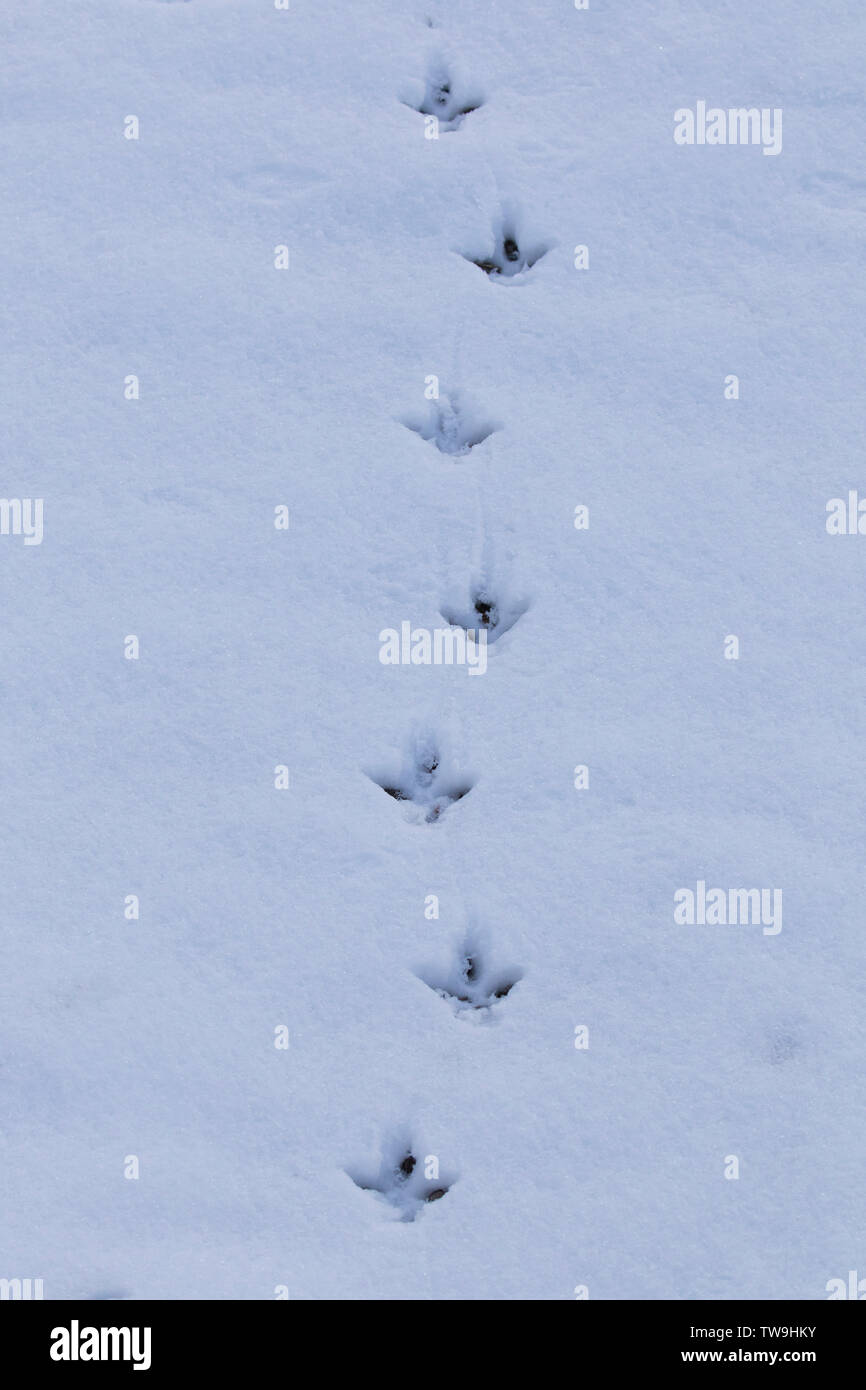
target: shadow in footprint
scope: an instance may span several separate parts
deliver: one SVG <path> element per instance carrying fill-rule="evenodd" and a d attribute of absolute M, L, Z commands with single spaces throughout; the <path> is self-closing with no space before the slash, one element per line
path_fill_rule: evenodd
<path fill-rule="evenodd" d="M 403 763 L 399 769 L 368 770 L 365 774 L 395 800 L 407 803 L 409 819 L 416 823 L 436 823 L 449 806 L 467 796 L 475 782 L 459 771 L 455 763 L 441 754 L 438 742 L 432 734 L 421 734 L 412 740 Z"/>
<path fill-rule="evenodd" d="M 488 646 L 509 631 L 529 607 L 529 600 L 511 595 L 501 582 L 496 587 L 485 581 L 479 581 L 471 587 L 468 602 L 444 600 L 440 608 L 441 615 L 450 624 L 471 633 L 480 629 L 486 631 Z"/>
<path fill-rule="evenodd" d="M 383 1160 L 377 1173 L 373 1174 L 362 1170 L 346 1170 L 347 1174 L 360 1189 L 374 1195 L 376 1199 L 393 1209 L 401 1222 L 414 1222 L 427 1205 L 442 1200 L 456 1180 L 455 1176 L 441 1174 L 436 1156 L 417 1157 L 419 1147 L 397 1140 L 387 1145 L 383 1152 Z"/>
<path fill-rule="evenodd" d="M 485 416 L 467 400 L 461 391 L 450 391 L 442 394 L 438 400 L 431 401 L 426 412 L 399 417 L 399 422 L 436 447 L 441 453 L 453 456 L 465 455 L 503 426 Z"/>
<path fill-rule="evenodd" d="M 521 276 L 539 262 L 551 248 L 550 244 L 537 240 L 526 233 L 519 215 L 514 212 L 504 212 L 493 224 L 493 249 L 480 250 L 475 248 L 458 250 L 459 255 L 482 270 L 493 280 L 506 280 Z"/>
<path fill-rule="evenodd" d="M 765 1036 L 765 1054 L 769 1062 L 775 1066 L 782 1066 L 801 1057 L 806 1047 L 805 1039 L 809 1036 L 809 1029 L 803 1017 L 789 1017 L 778 1020 L 767 1029 Z"/>
<path fill-rule="evenodd" d="M 493 1016 L 492 1011 L 502 999 L 507 998 L 523 974 L 514 968 L 495 967 L 490 964 L 486 950 L 482 951 L 474 938 L 468 938 L 450 968 L 444 971 L 425 969 L 418 972 L 418 978 L 451 1006 L 456 1016 L 475 1022 L 489 1021 Z"/>
<path fill-rule="evenodd" d="M 407 85 L 399 98 L 403 103 L 424 116 L 435 116 L 439 124 L 439 130 L 446 133 L 459 129 L 466 117 L 484 104 L 484 96 L 479 89 L 466 83 L 443 58 L 437 58 L 430 64 L 425 82 Z"/>

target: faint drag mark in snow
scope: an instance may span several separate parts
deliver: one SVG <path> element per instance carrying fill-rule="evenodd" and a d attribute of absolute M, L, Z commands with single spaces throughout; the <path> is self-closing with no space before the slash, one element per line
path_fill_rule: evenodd
<path fill-rule="evenodd" d="M 489 962 L 487 952 L 481 950 L 475 938 L 468 937 L 449 970 L 422 969 L 417 973 L 419 979 L 448 1003 L 456 1016 L 474 1023 L 491 1022 L 500 1002 L 509 996 L 523 975 L 518 969 L 493 967 Z"/>
<path fill-rule="evenodd" d="M 246 199 L 251 198 L 263 203 L 276 204 L 285 200 L 287 196 L 304 193 L 327 180 L 327 176 L 312 167 L 292 164 L 268 163 L 230 175 L 229 182 L 236 191 Z"/>
<path fill-rule="evenodd" d="M 468 794 L 474 785 L 474 780 L 460 772 L 454 760 L 442 754 L 438 740 L 431 733 L 418 733 L 410 742 L 402 766 L 367 770 L 366 775 L 396 801 L 406 803 L 407 819 L 416 824 L 437 822 L 448 808 Z"/>
<path fill-rule="evenodd" d="M 491 280 L 507 280 L 522 276 L 540 261 L 551 248 L 551 244 L 539 240 L 526 232 L 519 214 L 514 211 L 504 211 L 493 225 L 493 248 L 472 247 L 467 249 L 458 249 L 457 254 L 484 271 Z"/>
<path fill-rule="evenodd" d="M 378 1201 L 394 1210 L 397 1219 L 403 1222 L 414 1222 L 427 1205 L 442 1200 L 456 1180 L 456 1175 L 440 1173 L 438 1160 L 434 1155 L 419 1156 L 419 1148 L 397 1138 L 383 1149 L 383 1159 L 377 1173 L 360 1170 L 346 1170 L 348 1175 L 359 1188 L 374 1195 Z"/>
<path fill-rule="evenodd" d="M 486 417 L 467 401 L 461 391 L 444 392 L 437 400 L 430 401 L 427 411 L 399 417 L 399 422 L 433 445 L 442 453 L 454 456 L 464 455 L 502 428 L 501 424 Z"/>
<path fill-rule="evenodd" d="M 800 181 L 804 191 L 829 207 L 857 212 L 866 212 L 866 181 L 854 179 L 843 173 L 827 171 L 806 176 Z"/>
<path fill-rule="evenodd" d="M 438 123 L 438 131 L 447 133 L 459 129 L 465 117 L 475 111 L 484 104 L 484 97 L 480 89 L 466 84 L 443 57 L 437 57 L 430 62 L 425 82 L 405 86 L 399 98 L 403 104 L 425 116 L 436 116 Z"/>

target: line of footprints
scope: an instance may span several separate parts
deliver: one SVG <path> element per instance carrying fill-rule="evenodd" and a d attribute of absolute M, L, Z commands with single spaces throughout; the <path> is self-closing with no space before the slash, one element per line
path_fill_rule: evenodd
<path fill-rule="evenodd" d="M 367 775 L 392 799 L 403 804 L 409 819 L 419 825 L 436 825 L 451 806 L 468 796 L 475 782 L 447 756 L 432 730 L 410 739 L 402 763 L 367 770 Z M 398 1134 L 385 1143 L 379 1169 L 354 1169 L 347 1172 L 356 1185 L 397 1211 L 399 1221 L 414 1221 L 427 1205 L 443 1199 L 456 1179 L 456 1173 L 440 1170 L 438 1160 L 431 1156 L 419 1161 L 412 1136 Z M 420 972 L 418 977 L 449 1006 L 456 1017 L 473 1022 L 486 1022 L 522 977 L 520 970 L 497 968 L 472 935 L 466 938 L 449 970 Z M 461 391 L 451 389 L 430 403 L 426 412 L 399 417 L 399 422 L 447 456 L 465 456 L 503 426 L 477 409 Z M 493 583 L 488 573 L 471 584 L 466 599 L 444 600 L 439 611 L 447 623 L 474 632 L 484 629 L 488 643 L 497 640 L 515 624 L 530 604 L 515 594 L 504 579 Z M 402 101 L 427 119 L 435 118 L 438 133 L 458 131 L 465 118 L 485 103 L 483 93 L 456 80 L 443 59 L 432 61 L 425 82 Z M 494 281 L 525 275 L 550 248 L 542 243 L 522 244 L 515 216 L 504 212 L 495 224 L 493 246 L 459 253 Z"/>

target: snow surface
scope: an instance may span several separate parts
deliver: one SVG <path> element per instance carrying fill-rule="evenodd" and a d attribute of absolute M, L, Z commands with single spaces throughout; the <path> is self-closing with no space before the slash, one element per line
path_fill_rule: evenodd
<path fill-rule="evenodd" d="M 271 1298 L 281 1284 L 293 1299 L 572 1299 L 581 1284 L 593 1299 L 819 1298 L 829 1279 L 866 1268 L 864 1213 L 863 744 L 864 538 L 827 535 L 825 502 L 866 484 L 863 471 L 864 9 L 856 0 L 711 0 L 431 2 L 216 0 L 32 0 L 2 7 L 4 495 L 45 499 L 44 543 L 0 536 L 3 610 L 0 1276 L 44 1278 L 46 1298 Z M 382 666 L 380 630 L 468 620 L 482 591 L 509 615 L 482 677 L 459 666 Z M 676 146 L 673 114 L 696 103 L 783 109 L 784 150 Z M 672 895 L 695 883 L 784 890 L 784 929 L 675 925 Z M 417 749 L 433 748 L 472 788 L 431 820 L 381 789 L 376 774 L 418 768 Z M 430 1204 L 419 1167 L 401 1188 L 394 1172 L 406 1153 L 439 1158 L 446 1194 Z M 480 270 L 510 234 L 539 256 L 515 275 Z M 425 139 L 425 114 L 445 75 L 452 90 L 439 140 Z M 473 949 L 488 972 L 467 1006 L 456 999 Z M 441 381 L 439 414 L 423 393 L 430 374 Z"/>

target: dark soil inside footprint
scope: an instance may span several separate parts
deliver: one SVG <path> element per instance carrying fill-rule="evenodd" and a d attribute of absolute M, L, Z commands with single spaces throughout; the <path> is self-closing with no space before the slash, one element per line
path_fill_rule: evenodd
<path fill-rule="evenodd" d="M 468 633 L 485 632 L 488 645 L 496 641 L 513 627 L 518 620 L 528 609 L 530 603 L 523 597 L 513 597 L 507 586 L 497 583 L 495 594 L 491 591 L 494 585 L 486 583 L 470 589 L 468 600 L 460 600 L 458 589 L 452 602 L 443 602 L 440 611 L 444 619 L 453 626 L 461 627 Z"/>
<path fill-rule="evenodd" d="M 478 623 L 480 627 L 494 631 L 498 624 L 498 611 L 496 605 L 485 597 L 477 596 L 474 603 L 474 609 L 478 617 Z"/>
<path fill-rule="evenodd" d="M 428 71 L 423 94 L 420 100 L 403 98 L 405 103 L 424 116 L 435 116 L 440 124 L 440 129 L 446 131 L 459 129 L 465 117 L 479 109 L 484 99 L 479 89 L 455 77 L 446 65 L 439 61 Z"/>
<path fill-rule="evenodd" d="M 474 946 L 463 952 L 452 969 L 444 974 L 421 974 L 420 978 L 441 997 L 451 1003 L 458 1015 L 478 1015 L 489 1016 L 495 1004 L 509 995 L 521 977 L 519 971 L 505 971 L 491 967 L 488 962 Z"/>
<path fill-rule="evenodd" d="M 440 1200 L 446 1196 L 456 1178 L 439 1172 L 437 1161 L 434 1177 L 426 1177 L 415 1153 L 409 1149 L 396 1163 L 391 1148 L 391 1162 L 384 1160 L 378 1179 L 348 1174 L 362 1191 L 373 1193 L 398 1211 L 401 1221 L 408 1222 L 416 1220 L 426 1204 Z"/>
<path fill-rule="evenodd" d="M 478 109 L 477 105 L 460 105 L 458 100 L 453 93 L 450 81 L 443 81 L 430 87 L 425 101 L 419 109 L 422 114 L 433 114 L 448 122 L 467 115 Z"/>
<path fill-rule="evenodd" d="M 484 271 L 491 279 L 511 278 L 532 268 L 549 251 L 547 246 L 534 244 L 529 246 L 519 243 L 516 235 L 508 233 L 498 239 L 493 252 L 489 255 L 479 257 L 463 252 L 464 258 Z"/>

